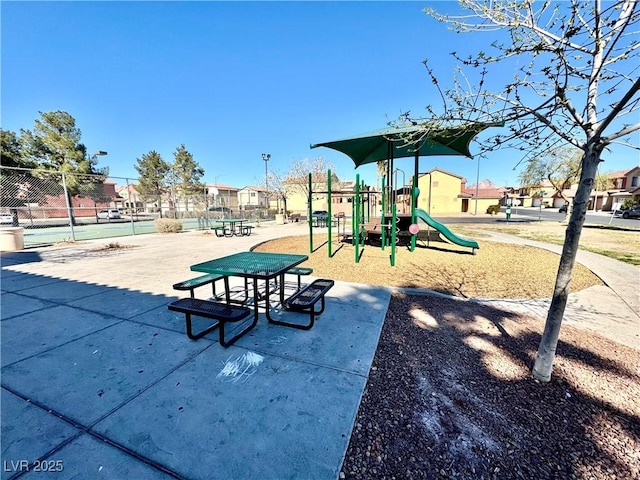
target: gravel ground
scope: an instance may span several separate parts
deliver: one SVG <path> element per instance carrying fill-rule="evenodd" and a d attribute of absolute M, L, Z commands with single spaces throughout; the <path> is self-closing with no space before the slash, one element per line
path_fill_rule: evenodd
<path fill-rule="evenodd" d="M 432 296 L 396 296 L 391 302 L 340 476 L 352 479 L 384 478 L 389 479 L 434 478 L 487 479 L 639 479 L 640 475 L 640 364 L 638 352 L 593 334 L 563 326 L 552 381 L 545 385 L 534 381 L 530 374 L 543 327 L 543 320 L 515 315 L 477 304 Z"/>
<path fill-rule="evenodd" d="M 636 350 L 613 342 L 593 333 L 563 325 L 551 382 L 542 385 L 530 375 L 545 319 L 518 315 L 468 301 L 431 295 L 409 296 L 398 294 L 392 298 L 339 478 L 352 479 L 504 479 L 640 479 L 640 356 Z M 355 263 L 353 246 L 335 243 L 333 259 L 327 256 L 326 237 L 314 236 L 315 251 L 304 265 L 313 267 L 316 276 L 373 284 L 425 288 L 463 298 L 538 298 L 550 296 L 559 262 L 558 255 L 528 247 L 515 247 L 484 241 L 476 255 L 469 255 L 469 250 L 444 243 L 435 243 L 411 253 L 399 248 L 395 267 L 389 269 L 389 250 L 366 247 L 359 263 Z M 280 239 L 258 247 L 265 251 L 308 252 L 308 237 Z M 571 286 L 573 292 L 601 283 L 597 276 L 577 264 Z"/>

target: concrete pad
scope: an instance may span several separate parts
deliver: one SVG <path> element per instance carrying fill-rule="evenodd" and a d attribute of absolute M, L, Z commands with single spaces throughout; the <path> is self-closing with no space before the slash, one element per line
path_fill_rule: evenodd
<path fill-rule="evenodd" d="M 269 355 L 262 356 L 235 346 L 225 349 L 214 345 L 96 425 L 94 429 L 102 434 L 190 479 L 232 478 L 237 479 L 278 479 L 291 478 L 336 479 L 341 464 L 366 378 L 342 371 Z"/>
<path fill-rule="evenodd" d="M 210 345 L 206 339 L 194 343 L 185 336 L 143 325 L 123 322 L 9 366 L 2 369 L 2 381 L 4 385 L 26 397 L 32 398 L 59 413 L 84 425 L 89 425 L 118 407 L 166 375 L 173 369 Z"/>
<path fill-rule="evenodd" d="M 23 273 L 5 274 L 6 270 L 2 269 L 2 282 L 1 286 L 3 291 L 18 292 L 24 289 L 53 284 L 57 282 L 64 281 L 59 278 L 60 277 L 43 275 L 39 274 Z"/>
<path fill-rule="evenodd" d="M 52 349 L 76 339 L 110 326 L 118 322 L 115 318 L 76 309 L 61 305 L 51 306 L 51 307 L 5 320 L 0 323 L 0 327 L 2 335 L 2 365 L 5 366 Z M 40 302 L 25 297 L 25 303 Z"/>
<path fill-rule="evenodd" d="M 160 328 L 167 329 L 186 336 L 186 328 L 185 315 L 182 313 L 169 311 L 166 305 L 163 305 L 133 318 L 130 321 Z M 194 331 L 199 331 L 201 327 L 207 324 L 211 324 L 212 320 L 199 317 L 193 316 L 192 321 Z M 214 334 L 206 337 L 213 341 L 216 341 L 217 331 Z"/>
<path fill-rule="evenodd" d="M 114 479 L 133 479 L 156 480 L 170 479 L 174 477 L 148 465 L 143 462 L 112 446 L 86 434 L 84 434 L 48 458 L 50 461 L 57 462 L 65 468 L 60 472 L 41 473 L 33 471 L 21 478 L 28 479 L 36 479 L 49 478 L 53 480 L 65 478 L 72 479 L 95 479 L 99 478 Z"/>
<path fill-rule="evenodd" d="M 55 306 L 55 304 L 50 302 L 40 300 L 12 293 L 7 292 L 0 295 L 0 320 L 4 321 L 4 320 L 46 308 L 51 308 Z"/>
<path fill-rule="evenodd" d="M 282 356 L 327 367 L 334 368 L 365 376 L 368 374 L 378 342 L 390 297 L 388 290 L 366 285 L 361 294 L 365 295 L 365 289 L 371 297 L 367 303 L 354 302 L 349 298 L 351 288 L 342 282 L 337 282 L 327 295 L 325 313 L 316 317 L 314 327 L 310 330 L 300 330 L 288 327 L 268 324 L 263 316 L 258 326 L 248 334 L 237 341 L 237 345 L 259 352 Z M 309 314 L 281 311 L 271 316 L 289 322 L 308 323 Z"/>
<path fill-rule="evenodd" d="M 109 287 L 92 283 L 77 281 L 62 281 L 30 288 L 26 288 L 20 291 L 21 294 L 46 300 L 51 300 L 58 303 L 64 303 L 98 294 L 107 291 Z"/>
<path fill-rule="evenodd" d="M 170 300 L 162 296 L 157 296 L 146 294 L 136 290 L 110 288 L 102 293 L 86 298 L 79 299 L 68 303 L 69 306 L 76 307 L 125 319 L 129 319 L 163 305 L 167 304 Z"/>
<path fill-rule="evenodd" d="M 3 467 L 1 474 L 1 479 L 6 479 L 21 471 L 26 470 L 24 462 L 31 463 L 64 442 L 81 432 L 57 417 L 11 393 L 2 388 L 1 395 L 1 412 L 2 424 L 1 435 Z"/>
<path fill-rule="evenodd" d="M 4 252 L 0 253 L 0 262 L 4 268 L 4 266 L 14 265 L 18 265 L 26 263 L 31 263 L 40 262 L 42 258 L 40 253 L 35 251 L 24 250 L 17 252 Z"/>

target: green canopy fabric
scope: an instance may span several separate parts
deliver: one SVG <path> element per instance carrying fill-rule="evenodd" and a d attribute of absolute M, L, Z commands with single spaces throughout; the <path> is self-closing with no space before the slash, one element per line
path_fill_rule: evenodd
<path fill-rule="evenodd" d="M 388 128 L 349 138 L 327 142 L 311 144 L 309 148 L 325 147 L 334 149 L 343 153 L 350 157 L 355 164 L 356 168 L 364 164 L 373 163 L 391 158 L 416 157 L 416 153 L 420 156 L 447 155 L 456 155 L 472 157 L 469 148 L 470 142 L 479 133 L 490 126 L 503 126 L 498 124 L 473 123 L 457 127 L 445 128 L 429 135 L 425 138 L 420 138 L 424 133 L 424 129 L 418 126 L 402 128 Z M 390 143 L 392 147 L 391 157 L 389 149 Z"/>

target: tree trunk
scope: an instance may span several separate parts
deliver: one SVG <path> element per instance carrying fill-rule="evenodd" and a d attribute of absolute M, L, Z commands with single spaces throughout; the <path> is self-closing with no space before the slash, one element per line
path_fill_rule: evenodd
<path fill-rule="evenodd" d="M 72 199 L 73 197 L 68 189 L 65 188 L 66 202 L 67 200 L 68 210 L 68 214 L 69 218 L 70 226 L 76 226 L 77 224 L 76 222 L 74 209 Z"/>
<path fill-rule="evenodd" d="M 569 288 L 576 257 L 579 246 L 579 241 L 585 218 L 590 195 L 594 185 L 597 168 L 600 158 L 600 150 L 595 141 L 588 144 L 583 160 L 580 181 L 574 201 L 574 205 L 567 228 L 551 304 L 548 313 L 542 338 L 539 345 L 533 370 L 533 376 L 537 379 L 544 382 L 550 381 L 561 325 L 569 294 Z"/>

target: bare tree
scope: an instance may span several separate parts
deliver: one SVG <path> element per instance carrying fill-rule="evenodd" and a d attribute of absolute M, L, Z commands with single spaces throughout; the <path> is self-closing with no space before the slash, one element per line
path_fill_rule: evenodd
<path fill-rule="evenodd" d="M 329 169 L 335 175 L 333 164 L 320 156 L 315 158 L 307 158 L 296 160 L 291 163 L 290 168 L 283 182 L 288 192 L 301 194 L 308 198 L 310 194 L 309 188 L 308 175 L 312 174 L 312 191 L 326 191 L 327 173 Z"/>
<path fill-rule="evenodd" d="M 270 199 L 282 200 L 284 213 L 286 216 L 287 208 L 287 185 L 285 181 L 285 175 L 278 170 L 269 170 L 265 181 L 268 181 L 268 189 L 267 194 Z"/>
<path fill-rule="evenodd" d="M 566 203 L 570 205 L 570 200 L 566 195 L 565 190 L 579 180 L 582 155 L 582 151 L 574 148 L 560 147 L 540 155 L 532 159 L 528 162 L 526 167 L 519 176 L 519 180 L 521 184 L 529 187 L 536 186 L 540 186 L 540 181 L 546 179 L 551 185 L 555 192 L 561 196 Z M 565 218 L 568 219 L 570 209 L 567 209 Z"/>
<path fill-rule="evenodd" d="M 526 0 L 460 0 L 460 6 L 467 11 L 461 15 L 442 15 L 431 9 L 425 11 L 457 32 L 491 32 L 492 39 L 499 37 L 486 50 L 470 56 L 452 53 L 461 65 L 450 88 L 443 90 L 428 60 L 423 63 L 443 102 L 443 112 L 428 105 L 429 120 L 412 117 L 409 111 L 397 123 L 423 126 L 425 138 L 451 124 L 463 122 L 473 128 L 480 122 L 493 124 L 504 122 L 507 129 L 480 143 L 481 154 L 505 146 L 523 151 L 522 162 L 562 145 L 572 146 L 581 151 L 579 182 L 567 230 L 552 299 L 533 369 L 534 378 L 545 382 L 550 380 L 561 325 L 568 298 L 570 282 L 589 199 L 603 150 L 614 142 L 638 149 L 629 139 L 630 134 L 639 130 L 638 118 L 640 81 L 638 76 L 640 44 L 637 40 L 637 29 L 640 19 L 638 0 L 625 0 L 604 3 L 600 0 L 540 3 Z M 496 82 L 489 76 L 491 68 L 502 78 L 506 68 L 514 71 L 513 78 L 498 90 L 488 85 Z M 476 87 L 468 73 L 478 75 Z"/>

